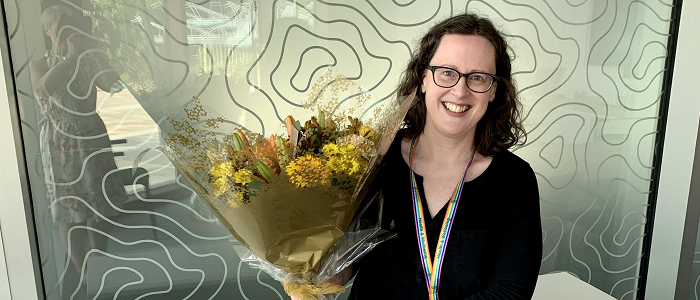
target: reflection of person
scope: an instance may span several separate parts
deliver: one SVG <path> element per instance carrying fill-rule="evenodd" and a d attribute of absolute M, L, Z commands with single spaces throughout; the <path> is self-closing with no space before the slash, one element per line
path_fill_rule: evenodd
<path fill-rule="evenodd" d="M 384 216 L 387 228 L 393 228 L 398 237 L 378 246 L 353 267 L 357 273 L 349 299 L 439 299 L 510 299 L 530 299 L 536 283 L 540 265 L 542 247 L 538 188 L 534 173 L 529 164 L 507 150 L 523 139 L 524 131 L 519 119 L 520 107 L 511 78 L 511 62 L 504 39 L 489 20 L 468 14 L 450 18 L 434 26 L 421 40 L 420 46 L 407 67 L 398 91 L 402 95 L 407 95 L 418 86 L 419 100 L 405 117 L 405 125 L 385 157 L 383 172 L 374 183 L 379 185 L 385 198 Z M 335 278 L 343 284 L 353 271 L 346 270 Z"/>
<path fill-rule="evenodd" d="M 99 216 L 109 217 L 119 214 L 112 205 L 119 207 L 126 197 L 123 184 L 116 174 L 106 176 L 109 172 L 117 168 L 104 122 L 96 112 L 96 86 L 106 91 L 119 79 L 115 72 L 100 72 L 110 67 L 88 50 L 92 48 L 89 38 L 74 30 L 71 10 L 62 6 L 52 6 L 44 11 L 41 19 L 45 34 L 52 39 L 52 48 L 40 59 L 31 62 L 30 69 L 34 94 L 39 99 L 44 117 L 41 126 L 40 139 L 47 191 L 53 221 L 59 223 L 62 242 L 70 249 L 71 260 L 77 271 L 81 270 L 86 251 L 85 242 L 89 238 L 91 248 L 106 251 L 107 240 L 103 234 L 83 229 L 73 230 L 68 238 L 69 230 L 77 225 L 86 225 L 104 231 L 104 223 Z"/>

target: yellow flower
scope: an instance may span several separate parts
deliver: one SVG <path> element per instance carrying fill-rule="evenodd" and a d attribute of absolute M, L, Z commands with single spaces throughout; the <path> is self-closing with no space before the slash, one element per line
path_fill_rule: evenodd
<path fill-rule="evenodd" d="M 215 194 L 217 196 L 219 196 L 227 192 L 232 187 L 229 180 L 228 181 L 228 177 L 220 177 L 215 180 L 214 184 Z"/>
<path fill-rule="evenodd" d="M 235 182 L 244 186 L 252 181 L 251 177 L 253 174 L 250 170 L 246 169 L 242 169 L 237 171 L 236 171 L 233 177 L 233 178 Z"/>
<path fill-rule="evenodd" d="M 375 137 L 375 132 L 371 127 L 364 125 L 362 125 L 359 131 L 359 135 L 367 139 L 374 141 Z"/>
<path fill-rule="evenodd" d="M 349 144 L 339 148 L 339 154 L 344 155 L 350 155 L 354 154 L 355 147 L 353 144 Z"/>
<path fill-rule="evenodd" d="M 332 143 L 330 143 L 323 146 L 323 154 L 330 158 L 331 155 L 338 154 L 339 152 L 339 148 L 336 144 Z"/>
<path fill-rule="evenodd" d="M 301 156 L 290 162 L 286 169 L 286 173 L 290 176 L 290 181 L 298 187 L 304 188 L 305 187 L 313 187 L 328 184 L 331 176 L 331 172 L 327 165 L 325 160 L 309 154 L 304 155 L 306 156 Z"/>
<path fill-rule="evenodd" d="M 376 146 L 372 140 L 364 138 L 359 135 L 347 135 L 337 139 L 337 143 L 340 148 L 345 146 L 352 145 L 356 148 L 363 157 L 368 159 L 374 154 Z"/>
<path fill-rule="evenodd" d="M 220 175 L 220 173 L 216 165 L 214 167 L 213 165 L 209 172 L 211 174 L 215 176 L 215 177 L 219 177 Z"/>
<path fill-rule="evenodd" d="M 212 167 L 209 172 L 218 178 L 219 177 L 225 177 L 227 176 L 232 177 L 235 171 L 233 163 L 233 161 L 228 161 L 221 163 Z"/>
<path fill-rule="evenodd" d="M 243 192 L 238 191 L 234 193 L 234 197 L 227 200 L 227 204 L 232 208 L 236 208 L 237 207 L 242 203 L 243 203 L 244 197 Z"/>
<path fill-rule="evenodd" d="M 346 173 L 349 175 L 359 176 L 367 167 L 367 160 L 363 158 L 359 150 L 353 144 L 350 144 L 339 147 L 338 154 L 329 156 L 328 166 L 337 173 Z"/>
<path fill-rule="evenodd" d="M 244 186 L 251 181 L 252 172 L 246 169 L 236 170 L 232 161 L 227 161 L 213 166 L 209 171 L 215 178 L 213 185 L 214 191 L 216 196 L 220 196 L 233 188 L 233 185 L 231 179 L 235 182 Z"/>

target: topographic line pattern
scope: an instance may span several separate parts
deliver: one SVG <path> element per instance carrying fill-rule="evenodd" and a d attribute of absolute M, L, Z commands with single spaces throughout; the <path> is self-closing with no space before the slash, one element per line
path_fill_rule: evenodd
<path fill-rule="evenodd" d="M 4 0 L 10 47 L 28 163 L 47 299 L 263 299 L 286 299 L 281 285 L 266 274 L 243 264 L 232 249 L 236 242 L 162 153 L 151 150 L 138 159 L 142 172 L 132 173 L 131 167 L 138 154 L 158 146 L 162 135 L 173 130 L 166 119 L 182 117 L 194 94 L 208 111 L 226 117 L 217 134 L 222 135 L 241 125 L 265 135 L 284 132 L 281 121 L 308 101 L 314 102 L 322 92 L 312 86 L 331 68 L 362 88 L 341 98 L 336 108 L 364 94 L 372 95 L 361 117 L 395 96 L 396 84 L 419 36 L 437 21 L 466 11 L 488 16 L 502 29 L 508 41 L 529 141 L 512 150 L 531 164 L 539 181 L 544 246 L 541 274 L 566 271 L 618 299 L 635 299 L 637 288 L 654 154 L 664 71 L 672 3 L 656 0 L 535 0 L 394 0 L 390 1 L 290 0 L 260 1 L 252 0 L 182 1 L 140 0 Z M 65 93 L 82 105 L 91 104 L 94 108 L 82 110 L 55 97 L 44 103 L 36 94 L 38 84 L 31 77 L 50 45 L 38 21 L 47 3 L 64 5 L 84 19 L 66 28 L 92 42 L 78 55 L 75 69 L 66 75 Z M 113 145 L 90 149 L 73 167 L 75 175 L 65 182 L 45 176 L 45 128 L 56 128 L 52 134 L 77 144 L 109 139 Z M 103 219 L 99 224 L 86 222 L 67 227 L 53 221 L 50 208 L 62 202 L 85 208 L 87 214 Z M 66 129 L 56 120 L 43 118 L 46 102 L 69 118 L 102 118 L 107 132 Z M 99 174 L 92 190 L 54 197 L 47 185 L 81 191 L 83 180 L 94 179 L 93 166 L 109 153 L 121 154 L 114 157 L 118 168 Z M 83 79 L 84 62 L 95 56 L 108 57 L 111 64 Z M 116 176 L 122 179 L 128 198 L 122 199 L 108 187 Z M 106 88 L 99 82 L 117 73 L 121 80 Z M 91 204 L 95 195 L 104 200 L 104 210 Z M 697 299 L 700 274 L 694 274 L 694 294 Z M 97 246 L 101 239 L 108 247 Z M 74 88 L 83 83 L 88 89 Z"/>

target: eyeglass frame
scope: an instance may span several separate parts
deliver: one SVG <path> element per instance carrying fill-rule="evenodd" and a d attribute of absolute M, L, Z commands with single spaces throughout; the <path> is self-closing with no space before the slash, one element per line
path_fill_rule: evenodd
<path fill-rule="evenodd" d="M 427 65 L 427 69 L 431 70 L 433 81 L 437 86 L 444 88 L 451 88 L 457 85 L 461 79 L 463 77 L 467 78 L 469 75 L 476 74 L 488 75 L 493 79 L 489 86 L 486 90 L 482 92 L 476 91 L 471 88 L 467 81 L 466 85 L 468 89 L 476 93 L 485 93 L 489 91 L 492 87 L 494 83 L 498 81 L 501 78 L 498 76 L 493 74 L 482 72 L 474 72 L 466 74 L 452 68 L 443 66 L 435 66 Z M 435 70 L 439 68 L 448 69 L 457 73 L 459 76 L 458 80 L 451 86 L 448 87 L 438 84 L 435 79 Z"/>

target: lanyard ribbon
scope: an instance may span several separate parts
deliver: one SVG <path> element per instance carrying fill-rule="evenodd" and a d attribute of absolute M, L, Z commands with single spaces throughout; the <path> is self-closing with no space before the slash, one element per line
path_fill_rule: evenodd
<path fill-rule="evenodd" d="M 425 217 L 418 190 L 414 172 L 410 169 L 410 177 L 412 189 L 413 206 L 416 229 L 418 239 L 420 254 L 429 294 L 429 300 L 437 300 L 441 269 L 445 254 L 450 232 L 461 194 L 468 169 L 474 158 L 473 154 L 465 170 L 461 180 L 455 189 L 451 199 L 448 203 L 447 211 L 442 226 L 435 252 L 435 256 L 431 260 L 425 223 Z M 420 136 L 412 140 L 409 156 L 409 170 L 411 164 L 413 152 Z"/>

